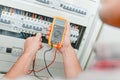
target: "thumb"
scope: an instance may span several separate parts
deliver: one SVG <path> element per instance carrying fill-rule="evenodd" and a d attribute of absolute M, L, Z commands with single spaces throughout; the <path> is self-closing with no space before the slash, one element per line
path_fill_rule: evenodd
<path fill-rule="evenodd" d="M 66 31 L 66 35 L 70 36 L 70 23 L 68 21 Z"/>

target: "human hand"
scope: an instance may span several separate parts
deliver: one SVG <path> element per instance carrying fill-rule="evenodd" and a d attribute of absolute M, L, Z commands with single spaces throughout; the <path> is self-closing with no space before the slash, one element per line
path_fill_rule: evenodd
<path fill-rule="evenodd" d="M 58 50 L 62 53 L 64 53 L 66 49 L 67 48 L 71 48 L 72 46 L 71 47 L 70 34 L 70 24 L 68 22 L 65 35 L 63 46 Z M 47 38 L 49 38 L 49 36 L 51 29 L 51 25 L 48 29 L 47 34 Z"/>
<path fill-rule="evenodd" d="M 34 56 L 36 54 L 38 50 L 42 48 L 43 46 L 41 40 L 42 42 L 41 34 L 39 32 L 36 36 L 27 38 L 25 43 L 24 46 L 24 53 L 29 53 L 27 54 L 31 53 L 30 54 L 32 53 Z"/>
<path fill-rule="evenodd" d="M 10 80 L 17 80 L 15 79 L 22 76 L 26 76 L 24 75 L 28 74 L 32 72 L 30 69 L 31 62 L 34 60 L 36 55 L 37 51 L 43 47 L 42 44 L 41 40 L 42 41 L 41 35 L 39 32 L 36 36 L 27 38 L 24 45 L 24 51 L 22 55 L 20 56 L 16 62 L 12 67 L 7 73 L 4 77 L 9 79 Z"/>

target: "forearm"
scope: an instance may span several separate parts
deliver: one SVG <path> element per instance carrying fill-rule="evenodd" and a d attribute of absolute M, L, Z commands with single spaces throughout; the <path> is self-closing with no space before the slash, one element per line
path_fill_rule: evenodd
<path fill-rule="evenodd" d="M 78 76 L 82 71 L 82 69 L 80 65 L 74 50 L 71 46 L 69 47 L 67 47 L 65 51 L 62 53 L 63 57 L 64 66 L 66 78 L 74 78 Z"/>
<path fill-rule="evenodd" d="M 8 80 L 13 80 L 19 77 L 24 76 L 29 73 L 30 65 L 31 63 L 34 59 L 38 50 L 39 50 L 43 47 L 42 44 L 41 40 L 42 41 L 41 35 L 39 32 L 36 36 L 27 38 L 24 45 L 24 52 L 23 53 L 13 66 L 4 77 L 10 79 Z"/>
<path fill-rule="evenodd" d="M 13 66 L 4 77 L 11 79 L 14 79 L 18 77 L 26 75 L 28 72 L 29 67 L 31 63 L 32 58 L 31 60 L 32 57 L 33 59 L 32 55 L 29 54 L 31 53 L 26 53 L 26 52 L 21 55 L 21 56 Z"/>

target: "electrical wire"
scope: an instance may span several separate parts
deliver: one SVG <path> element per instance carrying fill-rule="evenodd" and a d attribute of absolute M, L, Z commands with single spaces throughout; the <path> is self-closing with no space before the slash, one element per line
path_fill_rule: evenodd
<path fill-rule="evenodd" d="M 34 36 L 32 34 L 28 34 L 28 33 L 21 32 L 22 36 L 22 38 L 26 39 L 26 38 Z"/>
<path fill-rule="evenodd" d="M 22 31 L 21 33 L 23 38 L 26 39 L 26 37 L 24 33 Z"/>
<path fill-rule="evenodd" d="M 38 76 L 37 75 L 35 72 L 35 68 L 36 56 L 33 62 L 33 67 L 32 65 L 33 70 L 32 70 L 35 77 L 41 80 L 44 80 Z"/>
<path fill-rule="evenodd" d="M 53 78 L 53 76 L 50 72 L 47 66 L 46 57 L 46 53 L 52 50 L 53 49 L 52 45 L 50 49 L 45 51 L 44 54 L 44 61 L 46 69 L 49 75 Z"/>
<path fill-rule="evenodd" d="M 37 76 L 35 72 L 39 72 L 45 69 L 46 69 L 49 75 L 53 78 L 53 77 L 48 68 L 49 67 L 55 62 L 57 50 L 57 48 L 54 53 L 54 58 L 51 62 L 51 63 L 47 65 L 46 61 L 46 57 L 45 57 L 47 52 L 51 51 L 53 47 L 49 48 L 51 49 L 45 51 L 44 54 L 44 59 L 45 67 L 44 67 L 41 69 L 36 71 L 35 68 L 35 62 L 36 58 L 33 62 L 33 70 L 32 70 L 34 74 L 34 76 L 40 79 L 41 80 L 43 80 L 38 76 Z"/>
<path fill-rule="evenodd" d="M 49 67 L 55 62 L 57 50 L 54 52 L 54 59 L 51 61 L 52 62 L 48 64 L 47 67 Z M 44 67 L 43 68 L 39 70 L 35 70 L 35 72 L 39 72 L 47 68 L 46 67 L 47 66 Z"/>

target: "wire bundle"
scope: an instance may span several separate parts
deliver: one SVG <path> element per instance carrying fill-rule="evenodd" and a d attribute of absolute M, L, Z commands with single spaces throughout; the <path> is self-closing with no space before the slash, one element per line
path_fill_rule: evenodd
<path fill-rule="evenodd" d="M 50 72 L 48 68 L 49 67 L 55 62 L 57 50 L 55 50 L 54 55 L 54 57 L 52 61 L 47 65 L 46 58 L 46 53 L 52 50 L 53 48 L 52 46 L 51 48 L 45 51 L 44 54 L 44 59 L 45 67 L 43 67 L 43 68 L 39 70 L 35 70 L 35 66 L 36 58 L 34 59 L 32 69 L 33 67 L 32 73 L 33 71 L 34 76 L 41 80 L 43 79 L 41 78 L 35 74 L 37 73 L 35 72 L 41 72 L 41 71 L 46 69 L 48 73 L 50 76 L 51 77 L 53 78 L 53 76 Z"/>

